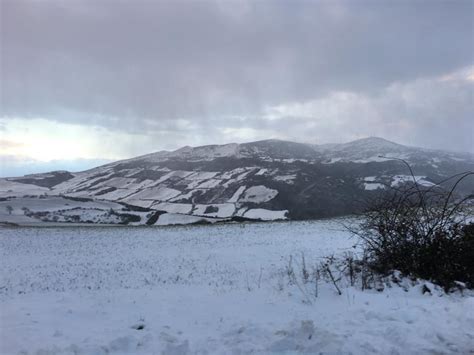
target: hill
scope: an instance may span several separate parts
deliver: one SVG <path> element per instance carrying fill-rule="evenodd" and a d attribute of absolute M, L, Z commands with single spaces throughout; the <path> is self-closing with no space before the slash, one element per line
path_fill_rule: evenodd
<path fill-rule="evenodd" d="M 0 221 L 15 223 L 58 222 L 144 224 L 174 224 L 226 221 L 290 219 L 295 220 L 332 217 L 356 213 L 362 210 L 364 201 L 387 188 L 413 182 L 408 170 L 400 158 L 410 163 L 420 184 L 428 188 L 457 173 L 474 170 L 473 154 L 448 152 L 404 146 L 375 136 L 343 144 L 316 145 L 276 140 L 268 140 L 240 144 L 212 145 L 197 147 L 184 147 L 174 151 L 163 151 L 116 162 L 85 171 L 75 173 L 62 171 L 12 178 L 0 179 Z M 466 181 L 460 188 L 461 194 L 474 193 L 474 181 Z M 441 186 L 449 187 L 449 181 Z"/>

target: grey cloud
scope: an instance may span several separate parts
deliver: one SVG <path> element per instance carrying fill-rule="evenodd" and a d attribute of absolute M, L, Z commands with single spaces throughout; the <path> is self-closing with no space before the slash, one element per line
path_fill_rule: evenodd
<path fill-rule="evenodd" d="M 474 88 L 474 81 L 460 80 L 419 79 L 408 83 L 395 83 L 374 94 L 354 93 L 340 93 L 304 103 L 289 104 L 277 113 L 273 112 L 273 118 L 265 124 L 274 129 L 275 134 L 282 138 L 324 143 L 331 142 L 343 142 L 368 136 L 378 136 L 387 137 L 400 143 L 431 148 L 474 152 L 474 102 L 473 98 Z M 267 116 L 272 117 L 272 111 Z"/>
<path fill-rule="evenodd" d="M 385 85 L 396 79 L 401 80 L 447 72 L 472 63 L 472 2 L 378 2 L 372 1 L 350 2 L 292 2 L 288 1 L 248 3 L 248 9 L 233 17 L 235 5 L 228 8 L 225 2 L 83 1 L 32 1 L 4 0 L 2 4 L 2 90 L 4 114 L 49 115 L 53 112 L 61 113 L 61 108 L 88 114 L 100 114 L 105 117 L 154 118 L 249 113 L 265 104 L 312 97 L 330 90 L 368 90 Z"/>
<path fill-rule="evenodd" d="M 425 121 L 436 122 L 426 129 L 442 129 L 454 118 L 463 127 L 471 127 L 464 116 L 472 113 L 472 101 L 464 100 L 460 108 L 430 110 L 427 106 L 419 110 L 415 105 L 406 105 L 394 94 L 388 95 L 384 92 L 395 83 L 409 83 L 450 73 L 474 63 L 473 2 L 467 0 L 449 1 L 256 1 L 114 1 L 96 0 L 74 1 L 50 0 L 46 1 L 2 0 L 1 5 L 1 117 L 44 117 L 50 119 L 96 125 L 127 131 L 146 131 L 161 137 L 167 134 L 185 139 L 194 133 L 193 141 L 208 143 L 223 139 L 222 130 L 245 128 L 261 131 L 261 136 L 280 135 L 284 132 L 292 132 L 292 138 L 311 139 L 306 132 L 321 128 L 335 136 L 340 126 L 329 121 L 317 123 L 310 120 L 292 120 L 269 121 L 261 118 L 267 107 L 330 97 L 332 92 L 351 92 L 370 101 L 370 106 L 384 113 L 382 127 L 409 120 L 414 127 L 422 127 Z M 373 130 L 368 122 L 353 111 L 351 121 L 366 122 L 361 126 L 352 125 L 351 137 Z M 443 91 L 431 102 L 435 107 L 456 101 L 449 91 Z M 423 133 L 417 133 L 416 143 L 426 143 Z M 380 95 L 385 95 L 384 104 L 378 103 Z M 319 136 L 313 133 L 313 141 Z"/>

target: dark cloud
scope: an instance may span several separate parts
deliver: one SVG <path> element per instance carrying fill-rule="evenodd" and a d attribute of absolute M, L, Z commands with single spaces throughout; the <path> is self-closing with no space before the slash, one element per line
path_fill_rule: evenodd
<path fill-rule="evenodd" d="M 384 127 L 410 120 L 412 127 L 423 127 L 425 121 L 436 120 L 428 126 L 430 135 L 412 132 L 416 143 L 424 143 L 432 134 L 432 143 L 453 118 L 462 127 L 472 129 L 465 117 L 472 114 L 472 84 L 468 83 L 432 98 L 427 87 L 416 87 L 418 97 L 429 96 L 431 101 L 421 108 L 401 102 L 396 93 L 388 94 L 386 90 L 401 90 L 403 84 L 436 78 L 473 65 L 474 37 L 473 25 L 474 1 L 335 1 L 125 1 L 2 0 L 1 5 L 1 117 L 43 117 L 56 120 L 101 125 L 109 128 L 134 131 L 169 132 L 186 137 L 186 132 L 193 131 L 205 141 L 222 135 L 223 130 L 242 129 L 261 130 L 262 135 L 281 134 L 283 128 L 297 138 L 299 125 L 303 133 L 299 140 L 309 138 L 304 134 L 311 125 L 337 132 L 337 122 L 283 118 L 271 122 L 261 117 L 270 107 L 329 99 L 334 92 L 357 93 L 357 98 L 366 100 L 380 116 Z M 461 108 L 438 107 L 452 103 L 457 92 L 468 96 Z M 370 122 L 363 126 L 353 125 L 353 136 L 371 131 Z M 355 110 L 347 121 L 367 121 Z M 381 103 L 381 96 L 390 101 Z"/>

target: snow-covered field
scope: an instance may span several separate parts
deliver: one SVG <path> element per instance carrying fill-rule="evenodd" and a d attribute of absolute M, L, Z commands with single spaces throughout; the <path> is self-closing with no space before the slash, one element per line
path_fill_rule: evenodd
<path fill-rule="evenodd" d="M 305 297 L 297 287 L 288 285 L 282 275 L 291 254 L 296 265 L 299 256 L 304 253 L 307 266 L 315 264 L 325 256 L 353 250 L 354 241 L 343 229 L 339 220 L 326 221 L 214 225 L 209 226 L 145 228 L 141 227 L 11 228 L 0 229 L 0 354 L 234 354 L 257 353 L 415 354 L 474 353 L 474 298 L 458 294 L 446 295 L 435 292 L 423 295 L 418 285 L 405 292 L 401 287 L 394 287 L 381 292 L 344 288 L 341 297 L 330 284 L 321 284 L 317 297 L 304 304 Z"/>

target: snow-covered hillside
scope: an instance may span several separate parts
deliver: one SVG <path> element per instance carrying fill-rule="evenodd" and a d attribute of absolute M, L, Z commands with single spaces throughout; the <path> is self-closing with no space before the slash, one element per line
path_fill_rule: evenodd
<path fill-rule="evenodd" d="M 343 162 L 368 163 L 371 162 L 382 162 L 392 158 L 399 159 L 403 159 L 413 164 L 427 163 L 435 167 L 437 163 L 455 161 L 472 161 L 473 155 L 466 153 L 443 152 L 445 151 L 426 149 L 401 145 L 378 137 L 370 137 L 368 138 L 360 139 L 352 142 L 341 144 L 313 145 L 314 149 L 320 153 L 327 159 L 326 163 Z"/>
<path fill-rule="evenodd" d="M 290 285 L 285 277 L 285 269 L 292 255 L 296 271 L 301 265 L 301 254 L 305 256 L 306 265 L 310 269 L 328 255 L 354 251 L 353 242 L 338 220 L 328 221 L 180 227 L 171 227 L 156 229 L 132 228 L 5 228 L 0 235 L 0 354 L 148 354 L 320 354 L 470 354 L 474 349 L 474 297 L 458 293 L 446 295 L 427 282 L 405 288 L 395 285 L 380 292 L 373 290 L 362 291 L 355 287 L 343 288 L 340 297 L 331 283 L 319 281 L 316 298 L 314 286 L 307 286 L 310 302 L 296 285 Z M 432 293 L 421 293 L 424 283 L 430 286 Z"/>
<path fill-rule="evenodd" d="M 82 172 L 72 173 L 61 171 L 0 180 L 0 222 L 20 223 L 49 222 L 72 222 L 156 224 L 175 223 L 214 222 L 226 220 L 244 220 L 307 219 L 345 215 L 361 211 L 361 202 L 388 188 L 412 183 L 407 167 L 399 159 L 405 159 L 411 164 L 420 185 L 428 188 L 454 174 L 474 169 L 474 158 L 468 154 L 458 154 L 408 147 L 378 138 L 368 138 L 348 143 L 318 146 L 284 141 L 271 140 L 240 144 L 215 145 L 192 148 L 185 147 L 172 152 L 160 152 L 113 163 Z M 71 198 L 86 202 L 108 202 L 116 204 L 91 211 L 88 206 L 76 206 L 75 217 L 70 217 L 71 204 L 66 200 Z M 468 194 L 474 192 L 474 178 L 465 180 L 459 188 L 460 193 Z M 110 209 L 120 214 L 141 212 L 140 217 L 125 218 L 105 216 Z M 59 203 L 58 197 L 64 197 L 62 207 L 56 207 L 56 213 L 50 213 L 48 205 Z M 36 210 L 36 214 L 27 213 L 31 203 L 36 206 L 42 202 L 44 210 Z"/>

